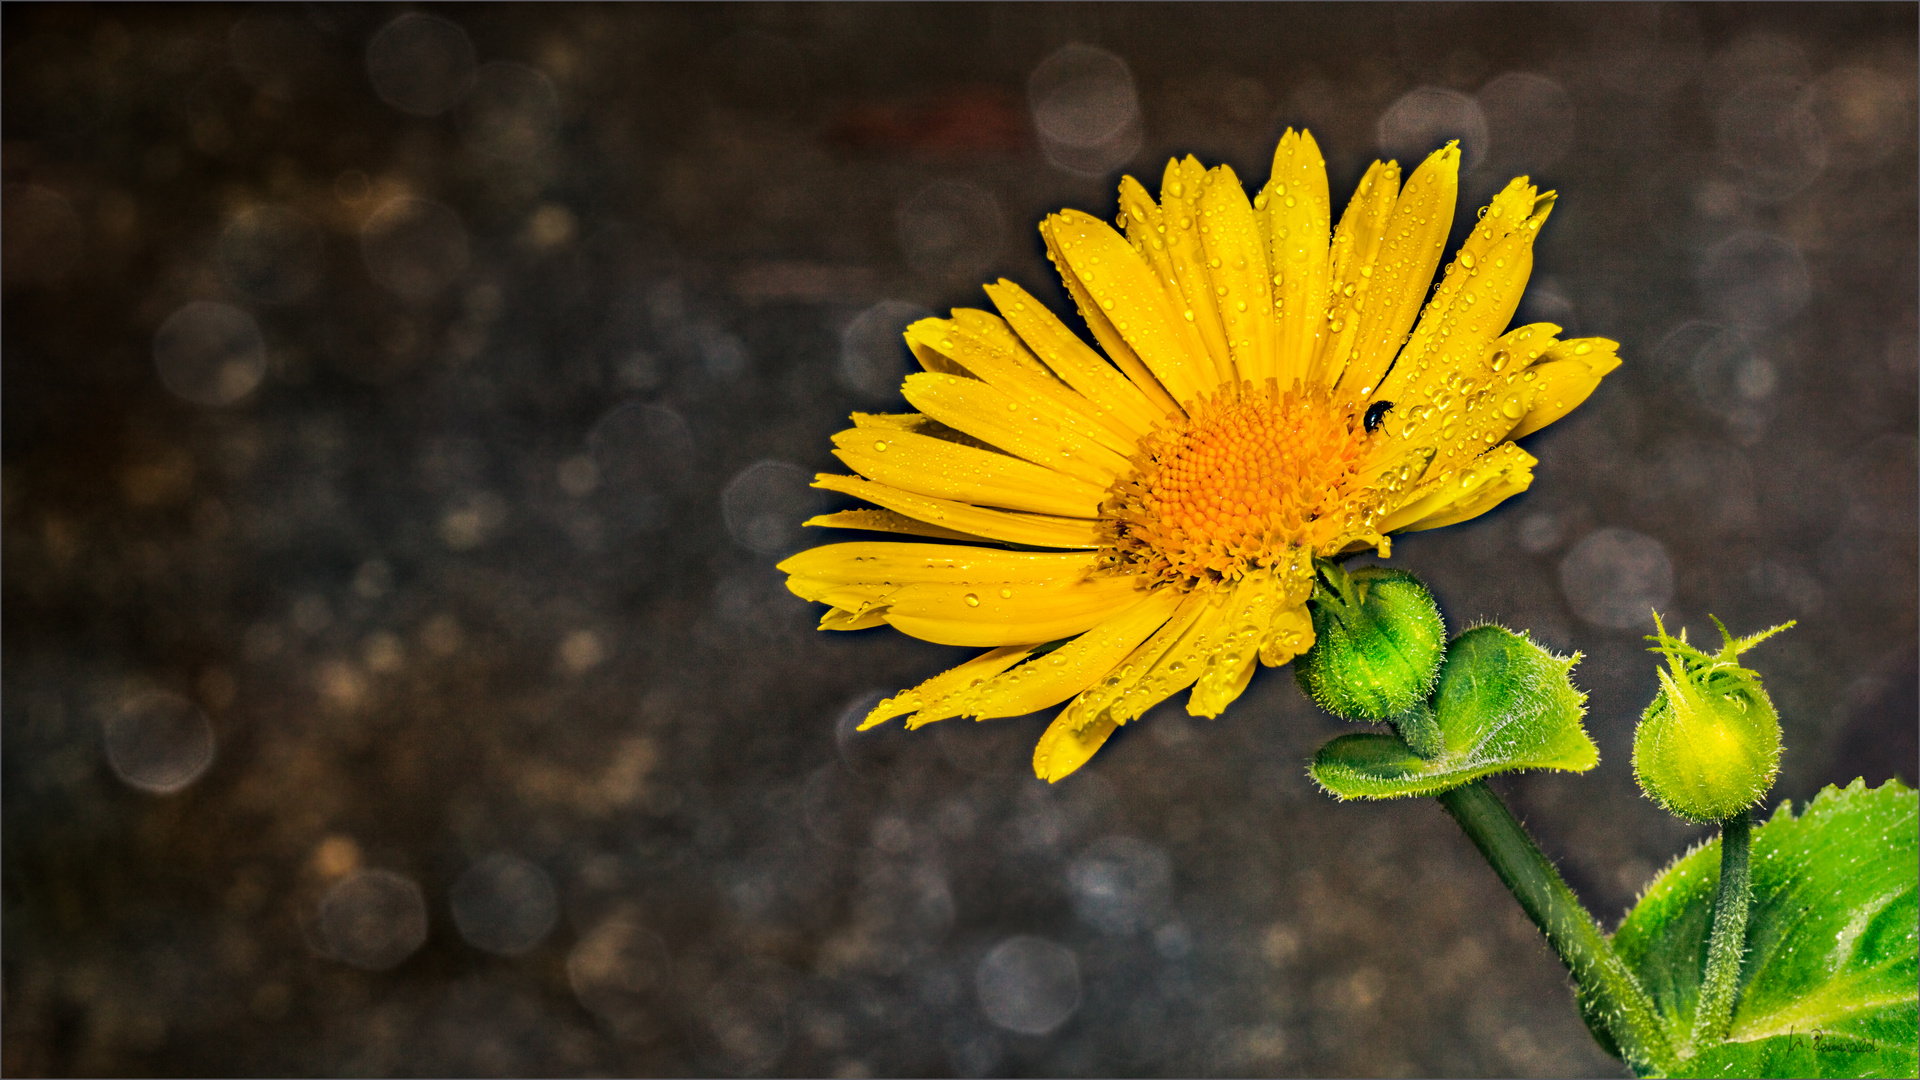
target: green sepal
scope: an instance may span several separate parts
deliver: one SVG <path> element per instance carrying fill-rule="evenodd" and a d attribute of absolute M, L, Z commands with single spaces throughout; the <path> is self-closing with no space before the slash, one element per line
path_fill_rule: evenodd
<path fill-rule="evenodd" d="M 1758 803 L 1777 778 L 1782 747 L 1779 721 L 1757 673 L 1737 664 L 1738 655 L 1795 624 L 1790 622 L 1747 637 L 1736 638 L 1715 618 L 1724 646 L 1714 655 L 1689 645 L 1684 628 L 1678 637 L 1667 634 L 1657 612 L 1653 651 L 1667 656 L 1670 668 L 1657 672 L 1662 688 L 1645 711 L 1635 733 L 1633 752 L 1634 773 L 1644 792 L 1668 812 L 1695 823 L 1719 822 Z"/>
<path fill-rule="evenodd" d="M 1920 796 L 1895 780 L 1870 791 L 1858 780 L 1844 790 L 1828 786 L 1797 818 L 1786 804 L 1752 834 L 1752 895 L 1740 989 L 1728 1042 L 1695 1050 L 1673 1073 L 1677 1076 L 1914 1076 L 1920 1065 L 1916 980 L 1919 976 L 1915 860 L 1920 857 Z M 1671 1033 L 1690 1032 L 1703 971 L 1720 860 L 1717 838 L 1687 853 L 1655 878 L 1612 939 L 1616 949 L 1646 989 Z"/>
<path fill-rule="evenodd" d="M 1436 756 L 1422 757 L 1397 735 L 1360 734 L 1338 737 L 1322 747 L 1310 769 L 1313 779 L 1338 799 L 1380 799 L 1434 795 L 1495 773 L 1532 769 L 1584 772 L 1598 764 L 1598 750 L 1582 726 L 1585 696 L 1573 687 L 1567 675 L 1580 656 L 1557 658 L 1524 635 L 1488 624 L 1465 632 L 1449 643 L 1431 705 L 1444 747 Z"/>
<path fill-rule="evenodd" d="M 1409 572 L 1374 566 L 1364 567 L 1350 574 L 1324 559 L 1316 566 L 1318 575 L 1309 607 L 1315 635 L 1313 647 L 1293 661 L 1297 683 L 1326 711 L 1350 720 L 1376 722 L 1396 716 L 1430 695 L 1445 649 L 1445 627 L 1437 605 L 1423 583 Z"/>

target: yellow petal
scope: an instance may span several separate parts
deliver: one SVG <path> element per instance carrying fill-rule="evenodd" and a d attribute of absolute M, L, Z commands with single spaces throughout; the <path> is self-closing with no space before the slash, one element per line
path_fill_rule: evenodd
<path fill-rule="evenodd" d="M 1537 377 L 1534 383 L 1531 407 L 1507 437 L 1515 439 L 1525 436 L 1561 418 L 1585 400 L 1598 386 L 1603 376 L 1619 366 L 1618 343 L 1602 338 L 1585 338 L 1558 342 L 1530 369 Z"/>
<path fill-rule="evenodd" d="M 944 440 L 948 442 L 990 451 L 995 450 L 990 445 L 976 438 L 948 427 L 918 412 L 899 414 L 874 414 L 855 412 L 850 415 L 857 429 L 879 428 L 888 431 L 906 431 Z M 956 378 L 970 377 L 963 373 Z"/>
<path fill-rule="evenodd" d="M 909 584 L 885 594 L 887 621 L 907 634 L 944 645 L 993 646 L 1036 639 L 1049 641 L 1078 635 L 1144 601 L 1149 595 L 1143 582 L 1130 575 L 1100 574 L 1088 577 L 1038 583 L 985 581 L 965 584 Z"/>
<path fill-rule="evenodd" d="M 1169 298 L 1184 324 L 1192 329 L 1197 357 L 1196 368 L 1210 388 L 1232 371 L 1229 348 L 1205 265 L 1206 255 L 1198 227 L 1197 199 L 1206 171 L 1191 157 L 1184 160 L 1170 160 L 1164 172 L 1158 211 L 1152 219 L 1153 237 L 1142 234 L 1146 249 L 1153 255 Z M 1154 238 L 1163 241 L 1158 247 L 1153 244 Z"/>
<path fill-rule="evenodd" d="M 1275 330 L 1268 252 L 1246 193 L 1232 169 L 1223 165 L 1208 172 L 1200 193 L 1199 209 L 1210 284 L 1226 335 L 1236 377 L 1259 385 L 1274 374 Z"/>
<path fill-rule="evenodd" d="M 846 631 L 869 628 L 886 624 L 881 611 L 878 608 L 857 612 L 836 607 L 830 609 L 820 620 L 818 628 L 823 630 Z"/>
<path fill-rule="evenodd" d="M 949 354 L 915 343 L 911 325 L 905 335 L 911 353 L 924 370 L 931 373 L 973 377 L 966 367 L 958 362 Z"/>
<path fill-rule="evenodd" d="M 1401 528 L 1401 532 L 1416 532 L 1454 524 L 1474 518 L 1491 510 L 1507 499 L 1524 491 L 1529 487 L 1532 477 L 1529 462 L 1528 466 L 1511 468 L 1498 472 L 1491 482 L 1481 484 L 1447 508 Z"/>
<path fill-rule="evenodd" d="M 1190 715 L 1216 717 L 1245 690 L 1277 615 L 1298 608 L 1311 592 L 1313 573 L 1310 552 L 1296 550 L 1293 561 L 1260 569 L 1235 584 L 1224 611 L 1220 632 L 1204 660 L 1204 668 L 1186 707 Z"/>
<path fill-rule="evenodd" d="M 1096 523 L 1088 519 L 997 511 L 949 500 L 923 496 L 856 477 L 818 474 L 812 486 L 853 496 L 887 508 L 879 511 L 849 511 L 812 518 L 804 524 L 874 529 L 967 540 L 981 539 L 1039 547 L 1078 549 L 1096 548 L 1102 544 Z M 890 519 L 868 525 L 869 518 L 849 515 L 891 515 Z"/>
<path fill-rule="evenodd" d="M 1083 319 L 1107 355 L 1115 365 L 1163 414 L 1183 412 L 1169 391 L 1139 358 L 1079 278 L 1068 268 L 1055 227 L 1055 219 L 1049 216 L 1039 227 L 1052 261 Z"/>
<path fill-rule="evenodd" d="M 960 583 L 978 581 L 1042 583 L 1088 574 L 1099 564 L 1096 556 L 1080 552 L 1052 553 L 1017 552 L 974 546 L 880 541 L 855 541 L 816 547 L 797 554 L 778 564 L 775 568 L 798 579 L 838 583 L 881 583 L 892 585 L 926 582 Z"/>
<path fill-rule="evenodd" d="M 1221 366 L 1230 363 L 1225 338 L 1217 324 L 1205 318 L 1205 308 L 1196 308 L 1186 284 L 1197 279 L 1197 244 L 1180 244 L 1181 236 L 1169 236 L 1165 209 L 1130 175 L 1123 177 L 1119 189 L 1121 215 L 1129 243 L 1159 281 L 1172 309 L 1180 313 L 1187 332 L 1189 351 L 1205 360 L 1195 366 L 1217 380 Z M 1169 175 L 1178 175 L 1179 163 L 1169 161 Z M 1182 280 L 1183 267 L 1188 278 Z"/>
<path fill-rule="evenodd" d="M 924 373 L 907 376 L 902 387 L 907 401 L 935 420 L 1038 465 L 1105 487 L 1130 470 L 1127 458 L 1071 430 L 1055 420 L 1053 410 L 1032 406 L 991 384 L 974 379 Z"/>
<path fill-rule="evenodd" d="M 803 522 L 804 526 L 856 529 L 960 540 L 1001 539 L 942 527 L 889 509 L 858 509 L 813 516 Z M 1095 545 L 1054 544 L 1037 546 L 1074 547 Z M 826 486 L 816 482 L 813 486 L 820 487 Z M 836 478 L 850 480 L 857 478 Z"/>
<path fill-rule="evenodd" d="M 1104 622 L 1057 649 L 969 689 L 953 693 L 916 719 L 916 725 L 955 715 L 966 715 L 984 719 L 1023 715 L 1052 706 L 1078 694 L 1106 674 L 1168 619 L 1183 597 L 1172 589 L 1159 589 L 1128 611 Z"/>
<path fill-rule="evenodd" d="M 1051 230 L 1067 273 L 1085 291 L 1137 356 L 1179 403 L 1190 401 L 1216 384 L 1210 362 L 1192 348 L 1190 332 L 1173 307 L 1162 283 L 1129 243 L 1104 222 L 1083 213 L 1071 210 L 1050 216 Z"/>
<path fill-rule="evenodd" d="M 881 586 L 877 584 L 858 585 L 810 574 L 790 574 L 786 582 L 788 589 L 805 600 L 827 603 L 851 611 L 863 611 L 871 607 L 891 586 Z"/>
<path fill-rule="evenodd" d="M 1447 472 L 1431 477 L 1410 492 L 1406 501 L 1385 516 L 1378 529 L 1383 532 L 1418 531 L 1430 520 L 1458 521 L 1485 511 L 1506 497 L 1526 488 L 1531 480 L 1531 467 L 1537 460 L 1511 442 L 1504 442 L 1472 461 L 1464 470 Z M 1461 507 L 1479 507 L 1464 515 L 1442 517 Z M 1484 505 L 1480 500 L 1489 495 L 1488 488 L 1505 492 Z"/>
<path fill-rule="evenodd" d="M 1009 645 L 983 653 L 916 686 L 881 701 L 860 724 L 859 730 L 867 730 L 897 716 L 921 710 L 927 702 L 937 701 L 951 693 L 997 674 L 1028 656 L 1037 645 Z"/>
<path fill-rule="evenodd" d="M 1330 250 L 1330 287 L 1326 301 L 1328 310 L 1326 336 L 1312 368 L 1311 382 L 1331 387 L 1338 384 L 1360 333 L 1360 318 L 1352 308 L 1362 279 L 1360 269 L 1373 265 L 1399 192 L 1400 172 L 1396 162 L 1376 162 L 1368 169 L 1333 234 Z"/>
<path fill-rule="evenodd" d="M 1052 412 L 1062 425 L 1123 454 L 1130 453 L 1135 440 L 1131 433 L 1100 418 L 1101 410 L 1045 369 L 1004 323 L 987 313 L 956 308 L 953 319 L 927 319 L 912 324 L 905 333 L 909 347 L 917 352 L 939 353 L 952 359 L 962 370 L 960 374 L 992 384 L 1027 406 Z"/>
<path fill-rule="evenodd" d="M 1487 346 L 1505 331 L 1532 270 L 1532 245 L 1553 204 L 1553 194 L 1538 195 L 1522 178 L 1497 195 L 1449 267 L 1395 364 L 1373 396 L 1375 400 L 1394 401 L 1396 408 L 1431 401 L 1444 390 L 1444 382 L 1489 355 Z"/>
<path fill-rule="evenodd" d="M 1396 199 L 1379 248 L 1370 264 L 1360 266 L 1353 305 L 1358 326 L 1351 356 L 1341 377 L 1340 387 L 1355 401 L 1366 401 L 1404 344 L 1431 286 L 1442 255 L 1455 213 L 1460 153 L 1455 142 L 1432 154 L 1409 178 Z"/>
<path fill-rule="evenodd" d="M 997 284 L 984 287 L 1010 327 L 1043 362 L 1098 409 L 1111 426 L 1118 426 L 1136 438 L 1149 432 L 1164 412 L 1124 375 L 1078 337 L 1046 307 L 1014 283 L 1002 278 Z"/>
<path fill-rule="evenodd" d="M 1078 728 L 1073 726 L 1064 709 L 1043 735 L 1036 747 L 1034 761 L 1036 776 L 1050 783 L 1056 782 L 1075 771 L 1087 762 L 1109 738 L 1117 726 L 1112 720 L 1098 719 Z"/>
<path fill-rule="evenodd" d="M 1196 666 L 1193 674 L 1154 698 L 1152 702 L 1138 709 L 1130 707 L 1139 697 L 1144 681 L 1156 684 L 1183 672 L 1171 673 L 1159 667 L 1197 621 L 1219 606 L 1223 593 L 1210 590 L 1187 593 L 1165 623 L 1150 637 L 1122 660 L 1105 678 L 1082 693 L 1069 707 L 1075 723 L 1084 724 L 1098 717 L 1110 717 L 1121 724 L 1136 718 L 1153 704 L 1189 685 L 1198 674 Z"/>
<path fill-rule="evenodd" d="M 1060 419 L 1063 424 L 1076 431 L 1084 430 L 1085 434 L 1122 453 L 1130 453 L 1136 439 L 1130 429 L 1112 419 L 1108 412 L 1063 381 L 1027 347 L 1025 342 L 1006 321 L 990 313 L 976 309 L 960 308 L 952 312 L 953 320 L 963 332 L 998 350 L 1017 355 L 1024 370 L 1044 386 L 1051 399 L 1067 411 Z"/>
<path fill-rule="evenodd" d="M 1196 591 L 1197 605 L 1182 611 L 1120 666 L 1110 688 L 1103 682 L 1099 699 L 1087 701 L 1088 706 L 1100 706 L 1098 713 L 1122 724 L 1138 718 L 1169 697 L 1195 683 L 1204 672 L 1207 661 L 1227 632 L 1231 592 L 1225 587 Z M 1085 718 L 1096 715 L 1090 708 Z"/>
<path fill-rule="evenodd" d="M 1282 391 L 1309 376 L 1312 359 L 1318 355 L 1325 332 L 1329 266 L 1330 201 L 1324 161 L 1310 133 L 1286 131 L 1276 151 L 1270 183 L 1263 192 L 1265 228 L 1269 236 L 1270 260 L 1277 317 L 1277 335 L 1274 374 Z"/>
<path fill-rule="evenodd" d="M 1516 328 L 1482 349 L 1474 358 L 1443 374 L 1432 372 L 1423 382 L 1393 390 L 1406 398 L 1394 404 L 1381 424 L 1397 446 L 1429 448 L 1433 454 L 1424 475 L 1433 476 L 1457 470 L 1506 436 L 1531 407 L 1539 377 L 1526 372 L 1535 360 L 1554 346 L 1557 327 L 1545 322 Z"/>
<path fill-rule="evenodd" d="M 1273 577 L 1271 569 L 1261 569 L 1234 584 L 1225 609 L 1219 638 L 1202 659 L 1202 669 L 1188 702 L 1187 711 L 1192 716 L 1216 717 L 1243 692 L 1255 668 L 1258 650 L 1271 614 Z"/>
<path fill-rule="evenodd" d="M 1302 599 L 1301 603 L 1276 615 L 1260 648 L 1260 660 L 1263 665 L 1274 667 L 1281 666 L 1312 648 L 1316 637 L 1311 617 Z"/>
<path fill-rule="evenodd" d="M 1106 488 L 1007 455 L 980 450 L 913 433 L 854 429 L 833 435 L 836 456 L 864 477 L 922 495 L 1008 509 L 1070 517 L 1095 518 Z"/>

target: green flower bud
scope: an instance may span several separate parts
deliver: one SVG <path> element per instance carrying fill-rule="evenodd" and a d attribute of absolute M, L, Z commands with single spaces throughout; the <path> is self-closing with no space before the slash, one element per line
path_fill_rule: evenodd
<path fill-rule="evenodd" d="M 1656 633 L 1646 639 L 1656 643 L 1650 650 L 1667 656 L 1670 669 L 1658 672 L 1662 689 L 1646 710 L 1635 733 L 1633 763 L 1638 782 L 1648 796 L 1675 816 L 1698 823 L 1720 822 L 1757 803 L 1776 779 L 1782 749 L 1777 715 L 1756 673 L 1735 663 L 1738 656 L 1765 639 L 1795 624 L 1791 622 L 1736 640 L 1716 618 L 1724 648 L 1711 656 L 1687 644 L 1684 628 L 1678 639 L 1667 634 L 1656 613 Z"/>
<path fill-rule="evenodd" d="M 1410 573 L 1378 567 L 1365 567 L 1351 574 L 1323 561 L 1310 603 L 1316 645 L 1294 662 L 1297 680 L 1321 707 L 1338 716 L 1357 721 L 1383 721 L 1398 716 L 1431 695 L 1445 650 L 1445 630 L 1438 607 L 1425 586 Z"/>

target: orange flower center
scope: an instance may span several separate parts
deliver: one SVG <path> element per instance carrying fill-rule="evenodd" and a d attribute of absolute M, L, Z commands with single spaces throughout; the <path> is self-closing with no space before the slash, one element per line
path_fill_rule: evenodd
<path fill-rule="evenodd" d="M 1372 439 L 1359 412 L 1333 401 L 1328 390 L 1294 388 L 1281 392 L 1270 379 L 1262 389 L 1245 382 L 1189 403 L 1186 416 L 1172 418 L 1142 440 L 1132 474 L 1114 484 L 1101 508 L 1109 539 L 1104 551 L 1124 569 L 1189 586 L 1235 580 L 1255 568 L 1297 558 L 1301 548 L 1320 554 L 1371 527 L 1375 513 L 1364 479 Z"/>

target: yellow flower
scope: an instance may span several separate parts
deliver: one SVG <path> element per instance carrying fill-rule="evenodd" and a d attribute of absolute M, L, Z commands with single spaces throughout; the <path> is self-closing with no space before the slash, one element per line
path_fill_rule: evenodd
<path fill-rule="evenodd" d="M 821 628 L 846 630 L 888 624 L 920 639 L 991 650 L 882 702 L 862 727 L 906 714 L 908 728 L 955 716 L 1010 717 L 1068 702 L 1036 747 L 1036 774 L 1052 782 L 1079 768 L 1120 725 L 1190 685 L 1189 714 L 1214 717 L 1242 693 L 1258 661 L 1279 666 L 1310 647 L 1313 558 L 1373 547 L 1388 556 L 1390 535 L 1474 518 L 1529 485 L 1534 459 L 1511 442 L 1567 414 L 1618 364 L 1614 341 L 1561 339 L 1550 323 L 1506 330 L 1531 270 L 1533 242 L 1555 199 L 1518 178 L 1494 198 L 1421 312 L 1454 216 L 1460 151 L 1453 144 L 1431 155 L 1402 186 L 1397 163 L 1374 163 L 1332 234 L 1325 164 L 1311 135 L 1288 131 L 1279 143 L 1270 180 L 1251 202 L 1230 168 L 1205 169 L 1193 158 L 1168 163 L 1158 203 L 1130 176 L 1120 184 L 1120 232 L 1077 210 L 1049 216 L 1039 231 L 1103 357 L 1019 286 L 1005 280 L 985 288 L 1000 316 L 968 308 L 913 324 L 905 337 L 923 368 L 902 389 L 918 413 L 853 416 L 855 426 L 834 436 L 835 454 L 859 476 L 820 475 L 815 484 L 880 506 L 815 517 L 807 524 L 911 534 L 950 543 L 852 542 L 813 548 L 780 564 L 794 593 L 830 605 Z"/>

